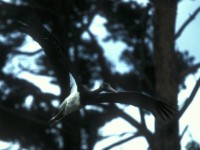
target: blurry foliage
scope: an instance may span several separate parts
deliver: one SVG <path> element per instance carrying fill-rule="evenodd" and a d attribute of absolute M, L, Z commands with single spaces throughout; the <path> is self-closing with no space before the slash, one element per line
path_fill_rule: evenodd
<path fill-rule="evenodd" d="M 200 150 L 200 144 L 195 141 L 193 141 L 189 142 L 186 146 L 186 149 L 189 150 Z"/>
<path fill-rule="evenodd" d="M 0 2 L 0 69 L 0 133 L 0 140 L 7 141 L 14 141 L 19 142 L 22 147 L 27 148 L 33 147 L 35 149 L 81 149 L 91 149 L 97 141 L 102 138 L 98 134 L 98 129 L 107 122 L 119 115 L 119 111 L 112 104 L 107 106 L 99 105 L 104 111 L 100 112 L 92 110 L 85 110 L 85 115 L 82 119 L 78 112 L 71 115 L 63 120 L 62 124 L 50 129 L 47 122 L 57 109 L 52 104 L 53 100 L 62 101 L 62 91 L 60 96 L 57 96 L 53 93 L 44 93 L 30 81 L 18 77 L 19 72 L 29 72 L 35 75 L 44 75 L 50 77 L 56 78 L 48 59 L 45 55 L 40 55 L 34 63 L 38 66 L 38 70 L 34 71 L 27 67 L 12 65 L 21 69 L 18 73 L 13 73 L 11 68 L 7 74 L 3 70 L 7 64 L 11 62 L 12 58 L 22 55 L 28 58 L 37 55 L 38 52 L 24 52 L 17 50 L 23 43 L 26 35 L 19 32 L 20 28 L 17 24 L 20 18 L 30 13 L 31 6 L 33 7 L 42 23 L 50 30 L 52 34 L 62 42 L 67 54 L 70 58 L 75 70 L 80 77 L 83 84 L 92 87 L 95 80 L 99 79 L 107 81 L 117 88 L 129 90 L 143 90 L 153 94 L 155 89 L 155 81 L 152 42 L 152 10 L 151 6 L 141 6 L 135 2 L 131 2 L 100 0 L 69 0 L 65 1 L 61 0 L 57 1 L 49 0 L 30 0 L 26 1 L 13 1 L 13 3 L 8 3 Z M 107 19 L 105 26 L 110 34 L 104 40 L 105 42 L 111 40 L 124 42 L 127 46 L 120 59 L 125 62 L 133 68 L 130 72 L 123 74 L 111 71 L 112 65 L 103 54 L 103 49 L 99 44 L 95 36 L 90 32 L 89 28 L 93 19 L 98 14 Z M 178 50 L 176 56 L 178 69 L 180 72 L 192 65 L 194 57 L 189 56 L 189 52 L 181 53 Z M 34 99 L 30 109 L 24 108 L 24 103 L 29 95 Z M 81 38 L 85 31 L 90 35 L 90 40 Z M 53 80 L 53 84 L 58 84 L 57 80 Z M 80 129 L 84 129 L 86 133 L 80 132 Z M 81 145 L 82 141 L 86 141 L 85 145 Z M 179 82 L 183 83 L 184 77 Z M 79 134 L 89 135 L 83 136 Z"/>

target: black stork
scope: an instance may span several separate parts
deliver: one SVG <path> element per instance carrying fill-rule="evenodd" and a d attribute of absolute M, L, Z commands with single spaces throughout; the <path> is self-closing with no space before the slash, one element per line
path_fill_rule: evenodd
<path fill-rule="evenodd" d="M 177 110 L 177 106 L 173 104 L 169 104 L 142 93 L 135 91 L 129 91 L 117 92 L 111 87 L 109 83 L 104 83 L 97 89 L 92 91 L 88 90 L 81 85 L 78 79 L 74 73 L 70 65 L 69 66 L 69 61 L 67 57 L 65 57 L 65 62 L 60 61 L 56 63 L 65 63 L 65 68 L 63 68 L 68 75 L 71 73 L 75 81 L 75 83 L 72 88 L 71 92 L 68 97 L 64 100 L 58 109 L 58 113 L 50 120 L 50 124 L 53 125 L 59 121 L 65 116 L 73 112 L 78 110 L 82 107 L 89 104 L 106 103 L 104 102 L 111 103 L 109 102 L 116 103 L 129 104 L 141 108 L 145 109 L 151 112 L 155 116 L 153 117 L 159 118 L 165 120 L 172 118 L 175 114 Z M 21 29 L 26 33 L 31 36 L 34 40 L 38 42 L 45 52 L 48 58 L 52 58 L 52 53 L 58 52 L 55 54 L 59 57 L 64 57 L 64 49 L 61 43 L 40 23 L 36 16 L 32 16 L 32 17 L 21 19 L 20 24 Z M 50 60 L 53 67 L 55 63 Z M 54 67 L 55 72 L 59 71 Z M 108 93 L 102 93 L 103 91 Z"/>

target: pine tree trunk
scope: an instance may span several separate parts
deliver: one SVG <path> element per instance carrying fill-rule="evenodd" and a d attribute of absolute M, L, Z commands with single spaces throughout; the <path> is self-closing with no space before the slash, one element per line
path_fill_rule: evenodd
<path fill-rule="evenodd" d="M 178 85 L 176 75 L 175 57 L 174 59 L 175 53 L 174 42 L 175 28 L 176 15 L 177 5 L 177 0 L 155 0 L 154 3 L 155 7 L 154 18 L 154 47 L 155 53 L 154 60 L 155 58 L 156 90 L 157 94 L 161 99 L 170 103 L 177 103 Z M 163 122 L 160 120 L 156 120 L 155 125 L 155 141 L 153 149 L 158 150 L 180 150 L 179 135 L 179 127 L 178 120 L 175 119 L 168 122 Z"/>

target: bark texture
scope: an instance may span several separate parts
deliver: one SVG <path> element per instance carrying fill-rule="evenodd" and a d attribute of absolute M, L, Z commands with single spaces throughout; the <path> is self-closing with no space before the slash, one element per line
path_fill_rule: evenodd
<path fill-rule="evenodd" d="M 158 96 L 162 99 L 170 103 L 177 103 L 177 98 L 178 88 L 176 67 L 175 58 L 174 38 L 175 36 L 175 23 L 176 19 L 177 1 L 175 0 L 155 0 L 154 25 L 154 46 L 155 54 L 154 58 L 155 62 L 156 86 L 156 91 Z M 156 120 L 155 125 L 155 142 L 151 149 L 160 150 L 180 150 L 179 135 L 179 128 L 178 121 L 179 120 L 175 119 L 167 122 L 163 122 L 160 120 Z"/>

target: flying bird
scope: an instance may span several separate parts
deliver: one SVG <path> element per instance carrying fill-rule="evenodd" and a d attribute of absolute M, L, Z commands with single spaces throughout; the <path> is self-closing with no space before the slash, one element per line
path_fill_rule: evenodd
<path fill-rule="evenodd" d="M 71 82 L 72 86 L 72 87 L 71 91 L 69 95 L 62 103 L 59 107 L 58 110 L 59 110 L 58 112 L 50 121 L 51 126 L 60 121 L 64 116 L 68 115 L 73 112 L 80 109 L 82 107 L 87 104 L 92 104 L 90 101 L 96 98 L 97 95 L 99 95 L 99 93 L 104 91 L 105 92 L 110 92 L 117 93 L 110 85 L 110 84 L 105 82 L 100 85 L 100 87 L 94 90 L 88 90 L 82 86 L 82 87 L 77 88 L 77 86 L 75 82 Z M 74 79 L 72 75 L 70 73 L 70 81 L 73 81 Z"/>
<path fill-rule="evenodd" d="M 81 84 L 73 70 L 69 64 L 69 60 L 68 57 L 65 57 L 64 48 L 60 42 L 40 23 L 36 16 L 23 19 L 20 22 L 21 29 L 39 43 L 45 52 L 51 63 L 54 69 L 57 74 L 63 74 L 64 77 L 70 74 L 70 80 L 74 80 L 74 84 L 72 84 L 72 88 L 70 94 L 64 100 L 61 104 L 58 109 L 58 113 L 50 120 L 50 125 L 53 125 L 60 121 L 64 116 L 68 115 L 73 112 L 78 110 L 82 107 L 89 104 L 106 103 L 104 102 L 111 103 L 109 102 L 116 103 L 129 104 L 141 108 L 145 109 L 149 111 L 156 117 L 164 120 L 169 119 L 173 117 L 177 110 L 177 106 L 173 104 L 166 103 L 160 100 L 154 98 L 145 94 L 135 91 L 128 91 L 118 92 L 112 88 L 109 83 L 102 83 L 97 89 L 92 91 L 87 89 Z M 64 67 L 62 72 L 57 68 L 57 64 Z M 58 57 L 57 62 L 55 62 L 55 57 Z M 58 61 L 58 59 L 64 60 L 66 61 Z"/>

